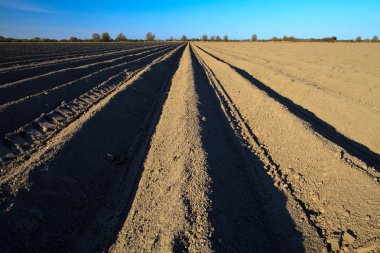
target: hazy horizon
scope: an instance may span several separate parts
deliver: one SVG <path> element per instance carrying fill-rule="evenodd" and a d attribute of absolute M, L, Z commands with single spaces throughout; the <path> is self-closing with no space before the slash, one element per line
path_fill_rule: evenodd
<path fill-rule="evenodd" d="M 153 32 L 157 39 L 167 39 L 171 36 L 178 39 L 184 34 L 189 38 L 200 38 L 202 34 L 213 35 L 228 35 L 230 39 L 248 39 L 253 34 L 257 34 L 259 39 L 268 39 L 272 37 L 294 36 L 300 38 L 318 38 L 336 36 L 340 39 L 352 39 L 358 36 L 369 38 L 380 33 L 380 15 L 378 11 L 380 7 L 380 1 L 369 0 L 329 1 L 325 0 L 317 1 L 293 1 L 289 0 L 280 2 L 272 0 L 263 2 L 242 0 L 233 2 L 224 0 L 194 1 L 180 1 L 166 0 L 158 2 L 150 1 L 112 1 L 104 2 L 99 0 L 91 1 L 57 1 L 53 3 L 46 0 L 0 0 L 0 35 L 7 37 L 22 38 L 42 37 L 56 39 L 63 39 L 73 36 L 83 39 L 91 38 L 92 33 L 109 32 L 112 38 L 122 31 L 130 39 L 144 39 L 146 32 Z"/>

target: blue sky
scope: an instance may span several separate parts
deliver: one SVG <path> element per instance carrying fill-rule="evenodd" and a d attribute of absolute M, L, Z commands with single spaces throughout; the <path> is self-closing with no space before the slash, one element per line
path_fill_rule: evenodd
<path fill-rule="evenodd" d="M 122 32 L 129 38 L 144 38 L 146 32 L 150 31 L 154 33 L 158 39 L 165 39 L 171 36 L 178 38 L 183 35 L 199 38 L 202 34 L 222 36 L 226 33 L 232 39 L 240 39 L 249 38 L 254 32 L 260 38 L 281 37 L 285 35 L 306 38 L 313 37 L 317 38 L 336 35 L 339 39 L 350 39 L 360 36 L 364 38 L 380 35 L 380 0 L 252 0 L 205 0 L 183 1 L 168 0 L 158 1 L 136 0 L 132 1 L 110 0 L 0 0 L 0 35 L 21 38 L 44 37 L 60 39 L 75 36 L 81 38 L 90 38 L 93 32 L 100 33 L 106 31 L 113 37 Z"/>

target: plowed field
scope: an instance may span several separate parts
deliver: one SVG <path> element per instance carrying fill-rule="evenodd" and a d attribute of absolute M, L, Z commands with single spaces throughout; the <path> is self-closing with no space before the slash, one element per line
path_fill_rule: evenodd
<path fill-rule="evenodd" d="M 380 102 L 380 48 L 376 44 L 317 43 L 178 43 L 0 44 L 0 252 L 338 252 L 380 252 Z"/>

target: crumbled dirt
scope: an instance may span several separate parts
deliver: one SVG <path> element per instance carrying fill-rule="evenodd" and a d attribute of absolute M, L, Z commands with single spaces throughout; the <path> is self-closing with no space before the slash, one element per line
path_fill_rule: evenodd
<path fill-rule="evenodd" d="M 21 48 L 14 44 L 1 44 L 0 50 L 7 49 L 0 61 L 0 208 L 0 252 L 306 252 L 380 252 L 380 152 L 379 76 L 378 45 L 335 43 L 198 43 L 185 44 L 180 43 L 84 44 L 80 46 L 33 44 Z"/>

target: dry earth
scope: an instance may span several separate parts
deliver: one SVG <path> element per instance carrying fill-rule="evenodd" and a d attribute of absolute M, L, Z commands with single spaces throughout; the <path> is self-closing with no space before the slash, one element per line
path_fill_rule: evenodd
<path fill-rule="evenodd" d="M 380 47 L 376 44 L 316 43 L 197 43 L 187 44 L 164 43 L 22 44 L 0 44 L 0 51 L 0 160 L 0 248 L 1 252 L 313 252 L 380 252 L 380 131 L 380 85 Z"/>

